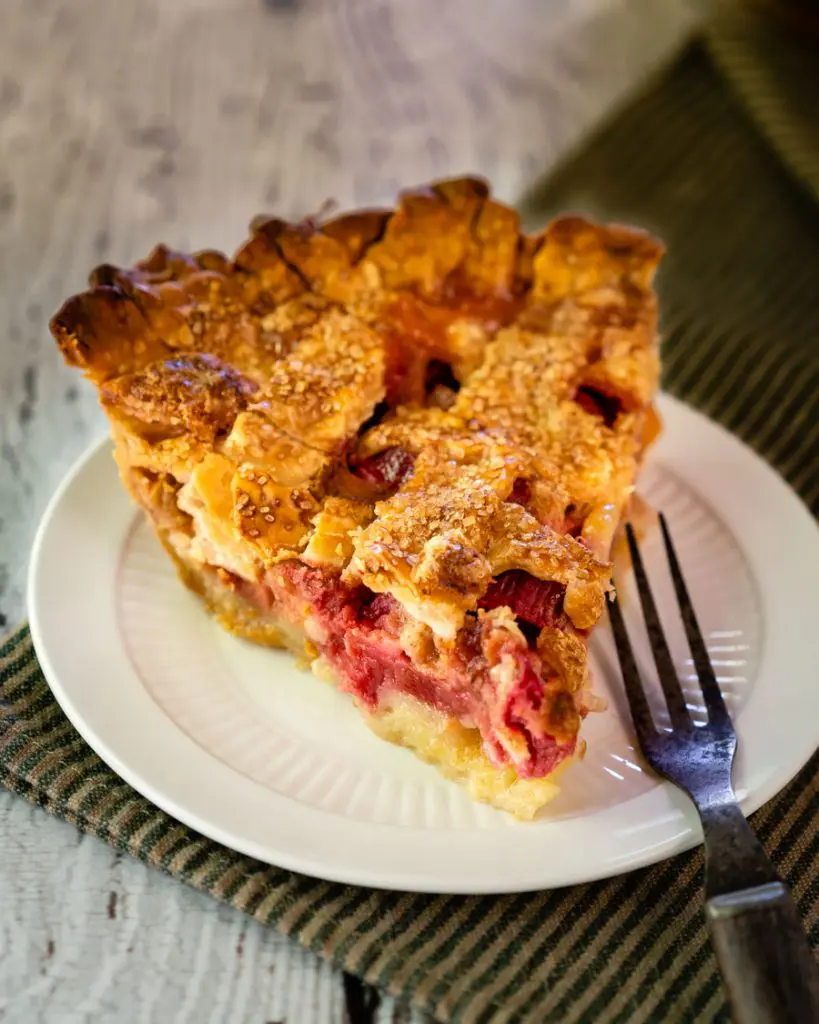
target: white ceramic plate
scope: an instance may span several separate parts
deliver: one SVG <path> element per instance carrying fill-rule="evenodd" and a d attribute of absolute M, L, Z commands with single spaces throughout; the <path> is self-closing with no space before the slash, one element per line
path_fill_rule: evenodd
<path fill-rule="evenodd" d="M 371 734 L 348 699 L 297 666 L 291 656 L 247 645 L 222 632 L 178 582 L 170 562 L 122 490 L 106 440 L 81 460 L 60 488 L 43 518 L 33 552 L 29 585 L 31 631 L 46 677 L 70 720 L 101 757 L 147 798 L 200 832 L 256 858 L 323 878 L 371 886 L 454 893 L 519 891 L 588 881 L 658 861 L 701 841 L 696 815 L 683 795 L 645 770 L 634 746 L 607 626 L 601 623 L 591 646 L 598 691 L 609 699 L 609 710 L 586 718 L 587 757 L 565 773 L 561 793 L 536 822 L 523 824 L 473 802 L 429 767 Z M 819 632 L 815 620 L 819 599 L 819 532 L 807 511 L 775 473 L 727 432 L 666 396 L 660 403 L 666 429 L 646 468 L 641 489 L 648 502 L 667 513 L 714 663 L 741 738 L 734 782 L 743 807 L 749 813 L 777 792 L 809 758 L 819 741 Z M 692 708 L 702 705 L 655 534 L 644 549 Z M 648 653 L 639 649 L 646 679 L 652 677 Z"/>

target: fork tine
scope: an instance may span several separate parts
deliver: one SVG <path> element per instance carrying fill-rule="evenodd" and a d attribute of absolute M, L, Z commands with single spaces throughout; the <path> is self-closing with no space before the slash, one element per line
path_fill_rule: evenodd
<path fill-rule="evenodd" d="M 659 518 L 671 574 L 675 589 L 683 623 L 692 655 L 692 659 L 697 672 L 711 723 L 731 726 L 730 718 L 708 654 L 704 639 L 701 632 L 673 543 L 665 516 L 660 513 Z"/>
<path fill-rule="evenodd" d="M 616 593 L 610 595 L 607 603 L 609 616 L 632 718 L 639 743 L 643 749 L 656 733 L 650 709 L 640 677 L 618 599 Z"/>
<path fill-rule="evenodd" d="M 673 728 L 682 729 L 691 727 L 692 723 L 668 646 L 632 526 L 629 522 L 626 526 L 626 531 L 633 567 L 650 643 L 657 670 L 665 697 Z"/>

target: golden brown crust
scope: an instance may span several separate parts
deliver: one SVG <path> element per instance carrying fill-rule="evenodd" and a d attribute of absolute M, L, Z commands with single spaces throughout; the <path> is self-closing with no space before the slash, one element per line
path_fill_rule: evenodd
<path fill-rule="evenodd" d="M 256 384 L 212 355 L 193 354 L 152 363 L 143 370 L 117 377 L 101 385 L 100 392 L 103 406 L 112 419 L 125 422 L 133 433 L 142 439 L 151 442 L 187 436 L 212 446 L 218 437 L 228 434 L 238 414 L 258 388 Z"/>
<path fill-rule="evenodd" d="M 575 216 L 559 218 L 535 238 L 521 235 L 516 212 L 491 199 L 483 181 L 462 178 L 404 194 L 395 211 L 363 211 L 318 224 L 262 220 L 232 261 L 213 251 L 187 256 L 160 246 L 132 271 L 99 267 L 90 290 L 69 300 L 51 323 L 64 357 L 95 381 L 112 422 L 122 471 L 138 470 L 130 485 L 161 529 L 169 529 L 174 494 L 202 552 L 223 548 L 218 565 L 251 577 L 288 556 L 344 571 L 346 579 L 391 593 L 444 638 L 453 636 L 496 575 L 513 568 L 566 585 L 565 610 L 574 626 L 585 631 L 599 617 L 609 574 L 607 559 L 613 529 L 629 496 L 651 424 L 650 402 L 657 386 L 656 305 L 650 282 L 662 248 L 651 237 L 629 228 L 597 225 Z M 574 672 L 563 650 L 554 669 Z"/>

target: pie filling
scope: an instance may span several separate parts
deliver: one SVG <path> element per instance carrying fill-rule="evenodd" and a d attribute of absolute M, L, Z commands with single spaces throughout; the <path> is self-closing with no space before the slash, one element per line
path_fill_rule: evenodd
<path fill-rule="evenodd" d="M 469 617 L 452 644 L 439 647 L 429 631 L 419 632 L 394 597 L 343 583 L 338 575 L 292 560 L 268 569 L 263 582 L 253 584 L 225 572 L 221 578 L 258 609 L 304 628 L 317 654 L 330 668 L 338 686 L 372 714 L 391 706 L 396 695 L 408 696 L 480 733 L 483 749 L 496 767 L 512 765 L 520 778 L 544 777 L 575 752 L 577 727 L 586 708 L 576 706 L 575 695 L 560 688 L 559 678 L 550 677 L 527 635 L 545 626 L 569 628 L 561 608 L 562 588 L 517 571 L 505 573 L 487 590 L 481 611 Z"/>

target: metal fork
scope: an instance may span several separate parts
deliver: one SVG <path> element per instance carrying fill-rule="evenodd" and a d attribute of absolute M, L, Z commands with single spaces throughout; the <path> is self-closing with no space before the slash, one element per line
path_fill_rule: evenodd
<path fill-rule="evenodd" d="M 626 526 L 631 558 L 651 648 L 670 717 L 671 730 L 656 728 L 639 674 L 618 598 L 609 599 L 609 614 L 638 743 L 650 767 L 689 794 L 700 816 L 705 840 L 705 914 L 734 1017 L 741 1024 L 812 1024 L 819 1021 L 819 972 L 793 900 L 744 817 L 736 801 L 731 776 L 737 738 L 707 652 L 665 518 L 659 519 L 679 608 L 708 713 L 707 724 L 696 727 L 688 711 L 632 526 Z"/>

